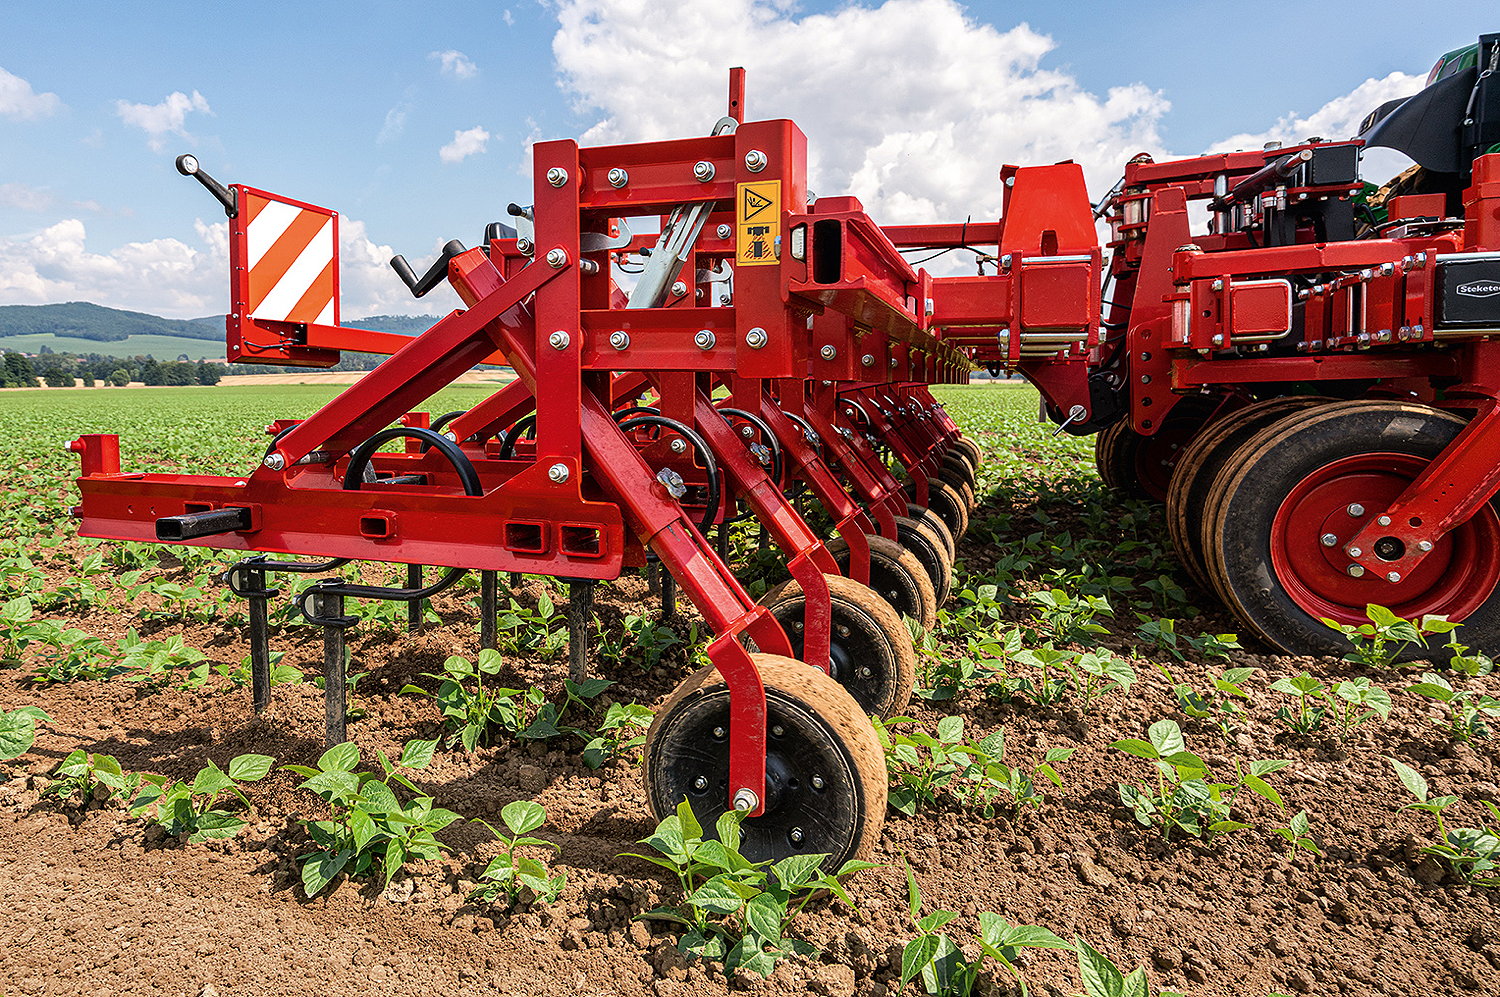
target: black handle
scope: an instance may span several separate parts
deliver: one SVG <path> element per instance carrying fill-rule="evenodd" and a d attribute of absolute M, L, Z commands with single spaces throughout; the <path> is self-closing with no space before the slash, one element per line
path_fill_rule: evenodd
<path fill-rule="evenodd" d="M 248 531 L 252 526 L 251 508 L 230 506 L 222 508 L 159 518 L 155 521 L 157 539 L 163 541 L 184 541 L 232 532 Z"/>
<path fill-rule="evenodd" d="M 222 205 L 228 218 L 235 218 L 238 214 L 237 199 L 234 192 L 226 188 L 210 175 L 203 171 L 196 157 L 191 154 L 182 154 L 175 161 L 176 168 L 182 175 L 194 178 L 208 190 Z"/>
<path fill-rule="evenodd" d="M 412 292 L 414 296 L 419 298 L 424 296 L 446 279 L 448 263 L 455 257 L 467 250 L 460 240 L 450 240 L 444 247 L 438 259 L 419 279 L 402 254 L 391 258 L 390 264 L 400 278 Z"/>

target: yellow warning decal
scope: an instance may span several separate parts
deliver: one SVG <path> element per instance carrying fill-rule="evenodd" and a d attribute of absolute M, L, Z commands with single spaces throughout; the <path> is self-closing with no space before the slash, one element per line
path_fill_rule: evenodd
<path fill-rule="evenodd" d="M 778 248 L 776 244 L 780 229 L 780 195 L 781 181 L 743 182 L 737 185 L 736 218 L 737 222 L 736 265 L 770 265 L 778 262 Z"/>

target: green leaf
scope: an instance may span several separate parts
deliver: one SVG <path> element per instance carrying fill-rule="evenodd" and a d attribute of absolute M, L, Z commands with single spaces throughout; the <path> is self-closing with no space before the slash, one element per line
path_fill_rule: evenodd
<path fill-rule="evenodd" d="M 781 933 L 781 924 L 786 915 L 786 905 L 768 893 L 762 893 L 751 898 L 745 905 L 745 921 L 750 930 L 763 938 L 780 941 Z"/>
<path fill-rule="evenodd" d="M 805 885 L 815 876 L 822 861 L 828 857 L 826 854 L 805 854 L 788 857 L 773 864 L 771 868 L 780 884 L 790 890 Z"/>
<path fill-rule="evenodd" d="M 1248 775 L 1244 777 L 1243 784 L 1254 792 L 1273 803 L 1279 809 L 1285 809 L 1284 804 L 1281 796 L 1274 788 L 1255 775 Z"/>
<path fill-rule="evenodd" d="M 745 902 L 723 874 L 711 878 L 687 896 L 687 900 L 694 907 L 724 916 L 735 914 Z"/>
<path fill-rule="evenodd" d="M 1075 943 L 1080 975 L 1088 997 L 1122 997 L 1124 986 L 1124 977 L 1111 961 L 1081 938 L 1075 938 Z"/>
<path fill-rule="evenodd" d="M 1139 739 L 1128 738 L 1112 742 L 1109 747 L 1140 758 L 1151 760 L 1156 760 L 1162 755 L 1155 746 Z"/>
<path fill-rule="evenodd" d="M 310 899 L 319 894 L 345 867 L 352 856 L 351 852 L 343 851 L 336 852 L 320 851 L 312 855 L 304 862 L 301 872 L 301 878 L 305 894 Z"/>
<path fill-rule="evenodd" d="M 1161 756 L 1167 756 L 1186 751 L 1185 741 L 1180 728 L 1176 721 L 1165 719 L 1152 724 L 1148 730 L 1148 737 L 1151 744 Z"/>
<path fill-rule="evenodd" d="M 307 789 L 331 801 L 344 801 L 359 791 L 358 779 L 352 772 L 336 771 L 317 772 L 301 784 L 299 788 Z"/>
<path fill-rule="evenodd" d="M 20 756 L 31 748 L 36 735 L 35 724 L 41 711 L 30 707 L 25 707 L 0 714 L 0 761 L 10 760 Z"/>
<path fill-rule="evenodd" d="M 190 843 L 199 843 L 206 840 L 230 838 L 247 822 L 236 816 L 216 810 L 210 810 L 196 818 L 196 830 L 188 839 Z"/>
<path fill-rule="evenodd" d="M 1424 802 L 1428 800 L 1429 787 L 1425 778 L 1413 768 L 1393 758 L 1387 757 L 1387 761 L 1391 763 L 1402 783 L 1418 800 Z"/>
<path fill-rule="evenodd" d="M 229 764 L 228 773 L 230 778 L 243 782 L 252 782 L 261 780 L 267 775 L 274 764 L 274 759 L 269 756 L 258 754 L 242 754 L 232 759 Z"/>
<path fill-rule="evenodd" d="M 1138 967 L 1123 978 L 1120 993 L 1122 997 L 1150 997 L 1148 983 L 1144 967 Z"/>
<path fill-rule="evenodd" d="M 425 768 L 431 763 L 438 740 L 412 740 L 404 743 L 398 764 L 405 768 L 416 769 Z"/>
<path fill-rule="evenodd" d="M 912 918 L 916 919 L 920 914 L 922 903 L 921 893 L 910 865 L 903 860 L 908 888 L 909 911 Z"/>
<path fill-rule="evenodd" d="M 703 829 L 686 798 L 676 807 L 676 813 L 680 826 L 680 833 L 684 839 L 701 839 L 703 835 Z"/>
<path fill-rule="evenodd" d="M 901 961 L 901 984 L 903 988 L 932 962 L 938 948 L 938 938 L 934 935 L 922 935 L 906 944 L 903 950 Z"/>
<path fill-rule="evenodd" d="M 719 816 L 716 822 L 716 832 L 718 839 L 726 849 L 737 853 L 741 845 L 743 813 L 729 809 Z"/>
<path fill-rule="evenodd" d="M 937 725 L 937 736 L 942 743 L 954 744 L 963 740 L 963 718 L 958 716 L 948 716 L 940 720 Z"/>
<path fill-rule="evenodd" d="M 194 779 L 191 792 L 193 796 L 202 795 L 213 796 L 233 786 L 233 781 L 211 761 L 205 767 L 198 772 Z"/>
<path fill-rule="evenodd" d="M 514 835 L 524 834 L 542 826 L 546 819 L 545 808 L 531 800 L 518 800 L 506 805 L 502 810 L 501 819 Z"/>
<path fill-rule="evenodd" d="M 358 764 L 360 759 L 360 748 L 352 742 L 346 742 L 331 747 L 320 756 L 317 764 L 320 769 L 326 772 L 335 771 L 352 772 Z"/>
<path fill-rule="evenodd" d="M 362 807 L 373 815 L 398 814 L 403 808 L 390 787 L 377 779 L 371 779 L 359 788 L 358 795 Z"/>

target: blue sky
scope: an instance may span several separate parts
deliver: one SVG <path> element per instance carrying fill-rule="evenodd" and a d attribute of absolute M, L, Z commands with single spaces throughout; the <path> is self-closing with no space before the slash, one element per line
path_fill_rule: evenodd
<path fill-rule="evenodd" d="M 1078 157 L 1094 184 L 1108 185 L 1131 151 L 1185 154 L 1312 127 L 1338 128 L 1389 94 L 1413 89 L 1438 55 L 1500 26 L 1493 4 L 1365 5 L 1338 22 L 1305 3 L 1220 4 L 960 3 L 955 0 L 892 0 L 884 4 L 608 0 L 498 3 L 220 4 L 21 3 L 8 3 L 0 52 L 0 304 L 82 299 L 176 316 L 211 314 L 223 309 L 222 216 L 204 192 L 171 170 L 174 155 L 191 150 L 219 179 L 259 186 L 339 209 L 345 217 L 345 316 L 376 310 L 435 310 L 409 301 L 383 265 L 392 250 L 423 258 L 451 237 L 472 243 L 509 200 L 525 198 L 528 143 L 567 135 L 614 141 L 703 132 L 720 112 L 728 66 L 749 66 L 751 117 L 793 116 L 809 135 L 818 193 L 855 192 L 880 221 L 944 220 L 996 211 L 995 169 L 1002 163 Z"/>

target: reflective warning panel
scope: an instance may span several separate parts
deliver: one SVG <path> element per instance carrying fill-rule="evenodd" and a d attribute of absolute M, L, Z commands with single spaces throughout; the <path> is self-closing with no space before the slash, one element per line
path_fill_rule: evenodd
<path fill-rule="evenodd" d="M 776 243 L 780 225 L 780 199 L 781 181 L 743 182 L 737 185 L 736 219 L 737 223 L 736 264 L 746 266 L 774 264 L 778 262 L 778 247 Z"/>
<path fill-rule="evenodd" d="M 248 316 L 263 320 L 337 326 L 338 273 L 337 220 L 335 212 L 245 187 L 242 210 L 232 225 L 232 238 L 238 241 L 239 258 L 248 278 L 240 306 Z"/>

